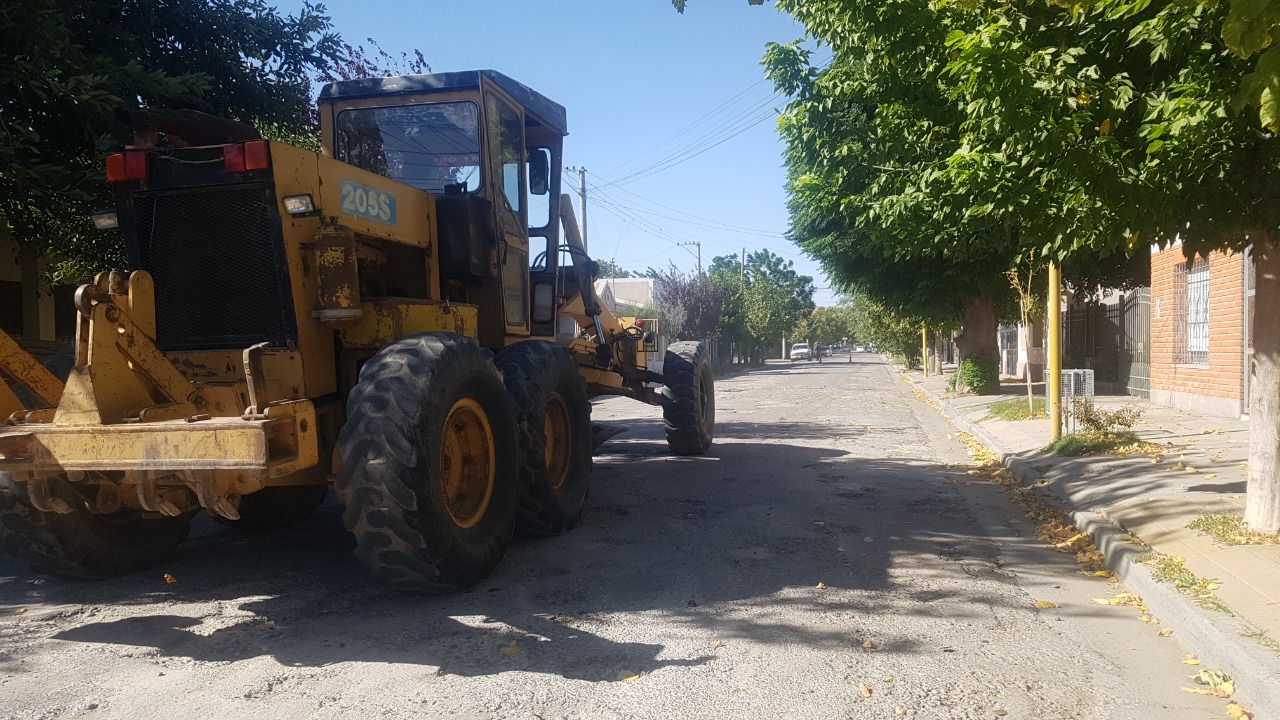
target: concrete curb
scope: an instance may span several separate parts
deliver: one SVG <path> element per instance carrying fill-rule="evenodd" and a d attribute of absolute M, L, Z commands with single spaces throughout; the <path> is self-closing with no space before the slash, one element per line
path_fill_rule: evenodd
<path fill-rule="evenodd" d="M 1081 530 L 1091 534 L 1109 569 L 1143 598 L 1148 606 L 1160 608 L 1158 615 L 1164 624 L 1176 629 L 1175 637 L 1180 643 L 1200 656 L 1204 667 L 1220 670 L 1233 677 L 1238 691 L 1232 697 L 1260 718 L 1280 718 L 1280 658 L 1247 636 L 1256 630 L 1242 618 L 1204 610 L 1170 586 L 1155 580 L 1148 566 L 1134 561 L 1149 551 L 1127 541 L 1128 533 L 1115 522 L 1093 512 L 1076 509 L 1068 498 L 1048 488 L 1036 488 L 1067 507 L 1073 520 Z M 998 455 L 1001 463 L 1029 486 L 1047 474 L 1033 468 L 1030 461 L 1000 449 L 1003 445 L 990 432 L 957 413 L 926 387 L 903 374 L 916 387 L 935 404 L 939 412 L 958 429 L 972 435 Z M 1196 669 L 1188 665 L 1188 676 Z"/>

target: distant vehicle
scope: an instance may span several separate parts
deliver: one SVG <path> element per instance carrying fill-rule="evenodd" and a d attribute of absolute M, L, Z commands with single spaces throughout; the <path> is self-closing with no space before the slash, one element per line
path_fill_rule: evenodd
<path fill-rule="evenodd" d="M 857 345 L 855 351 L 860 353 L 869 351 L 868 346 L 859 344 L 861 345 Z"/>
<path fill-rule="evenodd" d="M 818 345 L 816 348 L 816 357 L 820 358 L 823 357 L 827 357 L 831 355 L 831 350 L 828 346 L 822 345 Z"/>
<path fill-rule="evenodd" d="M 797 343 L 791 348 L 789 357 L 791 361 L 802 360 L 808 360 L 812 359 L 812 351 L 807 343 Z"/>

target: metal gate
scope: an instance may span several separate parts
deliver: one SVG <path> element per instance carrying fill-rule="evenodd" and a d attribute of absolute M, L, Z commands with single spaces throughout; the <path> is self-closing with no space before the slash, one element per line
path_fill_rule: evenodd
<path fill-rule="evenodd" d="M 1126 384 L 1126 392 L 1130 395 L 1146 398 L 1150 398 L 1150 365 L 1151 301 L 1150 288 L 1140 288 L 1124 295 L 1124 315 L 1122 345 L 1119 355 L 1119 367 L 1121 378 Z"/>

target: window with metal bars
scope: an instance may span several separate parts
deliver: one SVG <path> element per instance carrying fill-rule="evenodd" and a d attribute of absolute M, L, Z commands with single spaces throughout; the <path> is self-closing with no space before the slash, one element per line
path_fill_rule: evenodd
<path fill-rule="evenodd" d="M 1174 363 L 1185 364 L 1207 364 L 1209 359 L 1209 338 L 1210 334 L 1209 313 L 1209 263 L 1207 259 L 1199 258 L 1189 263 L 1183 263 L 1176 266 L 1175 285 L 1176 307 Z"/>

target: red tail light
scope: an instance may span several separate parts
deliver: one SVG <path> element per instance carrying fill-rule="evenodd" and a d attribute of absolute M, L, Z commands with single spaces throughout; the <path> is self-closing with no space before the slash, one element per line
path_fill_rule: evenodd
<path fill-rule="evenodd" d="M 267 141 L 258 140 L 245 143 L 227 145 L 223 147 L 224 161 L 224 169 L 226 173 L 242 173 L 255 170 L 264 170 L 270 168 L 270 157 Z"/>
<path fill-rule="evenodd" d="M 124 153 L 113 154 L 107 157 L 106 162 L 107 178 L 109 183 L 115 183 L 132 180 L 146 180 L 148 176 L 147 156 L 145 152 L 137 151 L 129 151 Z"/>

